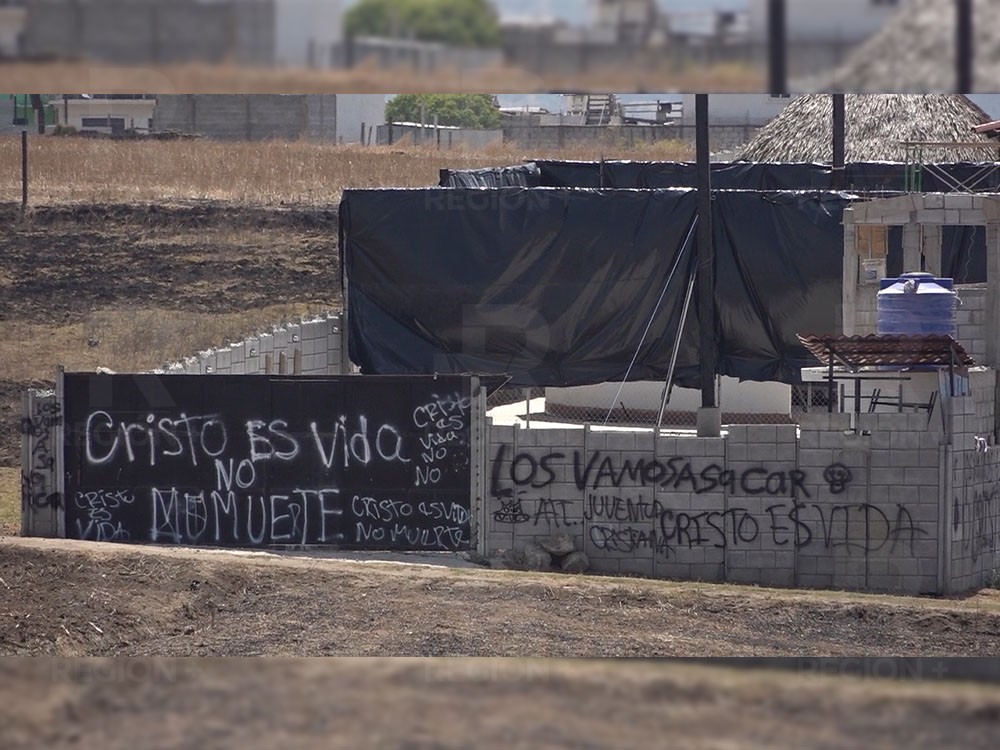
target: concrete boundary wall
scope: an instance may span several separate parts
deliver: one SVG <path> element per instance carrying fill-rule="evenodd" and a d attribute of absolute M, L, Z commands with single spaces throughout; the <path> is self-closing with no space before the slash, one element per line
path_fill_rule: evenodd
<path fill-rule="evenodd" d="M 917 595 L 950 593 L 989 584 L 1000 569 L 1000 453 L 994 445 L 996 377 L 992 369 L 973 372 L 971 396 L 943 399 L 934 413 L 803 414 L 800 425 L 729 426 L 720 439 L 603 429 L 528 429 L 491 425 L 487 444 L 489 492 L 482 552 L 493 556 L 557 534 L 569 534 L 597 573 L 796 587 L 865 590 Z"/>
<path fill-rule="evenodd" d="M 352 374 L 344 368 L 345 360 L 342 343 L 342 316 L 334 313 L 318 318 L 283 324 L 266 333 L 256 335 L 239 342 L 215 349 L 203 351 L 196 355 L 154 371 L 158 374 L 228 374 L 329 375 Z"/>

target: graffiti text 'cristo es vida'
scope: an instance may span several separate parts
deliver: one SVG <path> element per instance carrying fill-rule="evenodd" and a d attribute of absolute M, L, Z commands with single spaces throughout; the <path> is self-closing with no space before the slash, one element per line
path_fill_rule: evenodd
<path fill-rule="evenodd" d="M 95 411 L 87 418 L 85 439 L 86 461 L 95 466 L 120 462 L 134 463 L 143 462 L 152 467 L 165 460 L 179 460 L 197 467 L 200 461 L 209 463 L 234 450 L 248 456 L 248 461 L 295 461 L 306 450 L 315 449 L 315 455 L 328 470 L 339 464 L 345 468 L 354 463 L 366 466 L 375 461 L 409 463 L 412 459 L 405 455 L 403 432 L 391 424 L 372 425 L 364 415 L 351 419 L 341 416 L 322 432 L 317 422 L 310 423 L 305 444 L 292 433 L 286 420 L 249 420 L 242 424 L 238 439 L 232 435 L 220 415 L 188 416 L 182 413 L 177 417 L 149 415 L 141 422 L 117 422 L 105 411 Z"/>

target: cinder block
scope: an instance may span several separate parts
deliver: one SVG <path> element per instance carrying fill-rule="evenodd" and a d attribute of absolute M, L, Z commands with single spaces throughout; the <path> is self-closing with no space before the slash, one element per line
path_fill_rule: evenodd
<path fill-rule="evenodd" d="M 896 485 L 901 485 L 905 480 L 904 469 L 899 467 L 877 468 L 873 467 L 870 472 L 870 484 L 874 486 L 877 485 L 885 485 L 889 486 Z"/>
<path fill-rule="evenodd" d="M 748 436 L 750 427 L 747 425 L 731 425 L 726 428 L 730 442 L 739 442 L 744 443 L 748 441 Z"/>
<path fill-rule="evenodd" d="M 606 440 L 606 446 L 608 450 L 634 450 L 635 446 L 635 440 L 633 432 L 626 432 L 612 431 L 607 433 Z"/>
<path fill-rule="evenodd" d="M 751 442 L 747 447 L 747 460 L 754 462 L 765 462 L 772 463 L 777 461 L 777 446 L 773 441 L 762 443 Z"/>
<path fill-rule="evenodd" d="M 819 468 L 824 469 L 834 463 L 834 451 L 830 449 L 814 449 L 800 448 L 799 453 L 799 464 L 803 469 L 808 468 Z"/>
<path fill-rule="evenodd" d="M 878 413 L 878 429 L 894 433 L 901 431 L 905 431 L 909 429 L 908 419 L 909 415 L 904 413 Z"/>
<path fill-rule="evenodd" d="M 807 431 L 817 433 L 827 431 L 831 428 L 831 419 L 834 415 L 822 411 L 818 412 L 813 411 L 801 414 L 799 418 L 799 424 L 804 438 Z"/>
<path fill-rule="evenodd" d="M 607 446 L 607 441 L 606 437 L 607 433 L 588 428 L 586 434 L 586 449 L 590 451 L 606 450 Z"/>
<path fill-rule="evenodd" d="M 799 447 L 807 449 L 819 448 L 819 432 L 814 430 L 802 430 L 799 441 Z"/>
<path fill-rule="evenodd" d="M 923 414 L 912 414 L 908 415 L 908 430 L 917 433 L 930 430 L 934 424 L 940 424 L 940 418 L 935 422 L 932 414 L 930 418 L 926 413 Z"/>
<path fill-rule="evenodd" d="M 633 434 L 635 443 L 635 450 L 640 451 L 651 456 L 654 451 L 655 435 L 651 432 L 637 432 Z M 575 437 L 582 435 L 582 431 L 575 431 Z"/>
<path fill-rule="evenodd" d="M 782 462 L 793 462 L 797 460 L 797 447 L 795 443 L 780 443 L 777 445 L 776 456 L 777 461 Z"/>
<path fill-rule="evenodd" d="M 924 468 L 904 467 L 904 481 L 906 485 L 912 488 L 916 485 L 923 485 L 932 486 L 936 488 L 938 480 L 938 467 Z"/>
<path fill-rule="evenodd" d="M 756 444 L 766 444 L 771 445 L 775 443 L 777 439 L 777 432 L 775 427 L 771 425 L 752 425 L 747 428 L 747 440 L 751 445 Z"/>
<path fill-rule="evenodd" d="M 889 465 L 900 467 L 911 467 L 918 468 L 922 466 L 919 449 L 908 450 L 876 451 L 872 452 L 872 466 L 876 465 L 875 460 L 876 456 L 883 458 L 887 456 L 890 460 Z"/>
<path fill-rule="evenodd" d="M 678 455 L 686 457 L 701 457 L 704 453 L 704 446 L 701 440 L 696 437 L 686 437 L 682 438 L 678 438 L 676 446 Z"/>
<path fill-rule="evenodd" d="M 943 195 L 944 204 L 943 208 L 953 210 L 974 209 L 973 196 L 968 193 L 950 193 Z M 951 223 L 950 220 L 946 218 L 946 223 Z"/>
<path fill-rule="evenodd" d="M 893 451 L 902 450 L 918 450 L 920 446 L 920 440 L 919 435 L 913 432 L 908 428 L 903 428 L 903 430 L 892 433 L 891 443 Z"/>
<path fill-rule="evenodd" d="M 845 443 L 845 436 L 843 431 L 829 431 L 820 433 L 820 448 L 838 449 L 843 448 Z"/>
<path fill-rule="evenodd" d="M 871 467 L 883 468 L 895 465 L 894 458 L 895 453 L 887 449 L 873 449 L 870 454 L 869 463 Z"/>
<path fill-rule="evenodd" d="M 728 463 L 738 463 L 747 461 L 748 459 L 749 452 L 747 444 L 740 442 L 729 444 L 727 448 L 727 454 L 726 458 Z"/>

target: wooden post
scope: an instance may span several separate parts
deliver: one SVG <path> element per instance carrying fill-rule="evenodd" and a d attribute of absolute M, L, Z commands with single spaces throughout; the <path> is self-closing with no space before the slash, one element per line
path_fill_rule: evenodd
<path fill-rule="evenodd" d="M 28 203 L 28 143 L 27 130 L 23 129 L 21 135 L 21 160 L 22 182 L 22 213 L 26 210 Z"/>

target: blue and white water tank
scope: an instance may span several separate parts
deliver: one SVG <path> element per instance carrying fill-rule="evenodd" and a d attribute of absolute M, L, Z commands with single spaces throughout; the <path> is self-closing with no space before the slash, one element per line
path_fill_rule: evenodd
<path fill-rule="evenodd" d="M 937 335 L 957 336 L 957 309 L 958 301 L 952 278 L 938 278 L 928 273 L 907 273 L 895 279 L 882 279 L 877 297 L 877 317 L 876 326 L 878 335 L 904 335 L 908 336 Z"/>

